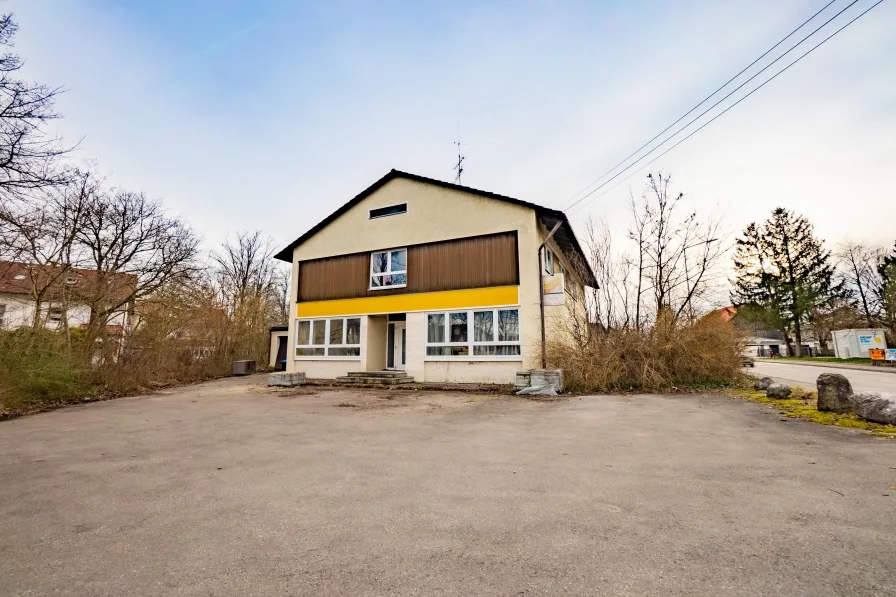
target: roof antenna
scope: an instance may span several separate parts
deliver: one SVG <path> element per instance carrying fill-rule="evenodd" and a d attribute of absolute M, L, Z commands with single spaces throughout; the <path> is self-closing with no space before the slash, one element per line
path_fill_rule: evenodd
<path fill-rule="evenodd" d="M 461 147 L 460 126 L 458 122 L 458 135 L 457 139 L 454 143 L 457 147 L 458 154 L 457 155 L 457 162 L 453 169 L 456 171 L 455 183 L 459 185 L 461 184 L 461 178 L 463 170 L 462 165 L 464 158 L 461 153 Z"/>

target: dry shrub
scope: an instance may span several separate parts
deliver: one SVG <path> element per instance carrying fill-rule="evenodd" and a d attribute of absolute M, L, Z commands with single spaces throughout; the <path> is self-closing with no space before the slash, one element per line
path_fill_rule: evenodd
<path fill-rule="evenodd" d="M 44 403 L 63 403 L 74 400 L 79 400 L 90 393 L 93 389 L 86 376 L 87 371 L 79 355 L 73 352 L 68 344 L 60 334 L 42 329 L 23 328 L 14 331 L 0 330 L 0 416 L 29 411 Z"/>
<path fill-rule="evenodd" d="M 229 316 L 211 300 L 200 297 L 169 294 L 143 303 L 138 327 L 122 339 L 112 334 L 95 343 L 90 342 L 84 330 L 72 329 L 66 332 L 48 329 L 24 328 L 12 331 L 0 330 L 0 417 L 29 413 L 91 398 L 109 397 L 145 392 L 161 387 L 201 381 L 231 374 L 232 360 L 255 359 L 262 370 L 267 364 L 269 342 L 268 321 L 261 317 Z"/>
<path fill-rule="evenodd" d="M 660 317 L 656 325 L 649 330 L 619 329 L 594 334 L 588 342 L 578 345 L 572 342 L 557 342 L 548 344 L 546 354 L 549 367 L 563 369 L 567 387 L 573 391 L 652 390 L 732 384 L 740 379 L 743 354 L 743 343 L 739 332 L 733 325 L 717 317 L 705 317 L 693 323 L 677 323 L 670 317 Z"/>

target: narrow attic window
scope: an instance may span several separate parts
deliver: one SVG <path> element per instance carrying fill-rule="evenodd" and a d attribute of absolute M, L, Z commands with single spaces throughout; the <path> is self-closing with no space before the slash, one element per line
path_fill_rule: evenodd
<path fill-rule="evenodd" d="M 395 205 L 371 209 L 369 212 L 369 219 L 373 219 L 383 217 L 407 213 L 407 203 L 404 203 Z"/>

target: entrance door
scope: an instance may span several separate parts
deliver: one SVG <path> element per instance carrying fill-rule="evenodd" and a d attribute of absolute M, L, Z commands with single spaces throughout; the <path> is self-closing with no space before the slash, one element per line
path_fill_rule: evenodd
<path fill-rule="evenodd" d="M 277 371 L 284 371 L 286 363 L 287 337 L 285 336 L 278 337 L 278 346 L 274 369 Z"/>
<path fill-rule="evenodd" d="M 388 336 L 391 345 L 387 347 L 389 351 L 387 360 L 388 364 L 388 368 L 401 370 L 405 370 L 406 356 L 406 326 L 405 322 L 397 322 L 388 324 L 390 328 Z"/>

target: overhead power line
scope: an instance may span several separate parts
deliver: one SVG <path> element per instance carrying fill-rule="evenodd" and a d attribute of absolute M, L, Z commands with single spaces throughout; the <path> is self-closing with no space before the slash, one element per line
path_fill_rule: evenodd
<path fill-rule="evenodd" d="M 809 39 L 859 1 L 853 1 L 791 47 L 789 49 L 709 107 L 647 152 L 600 185 L 587 193 L 565 209 L 571 209 L 588 197 L 608 184 L 649 156 L 720 104 L 741 89 Z"/>
<path fill-rule="evenodd" d="M 578 192 L 573 195 L 567 203 L 596 184 L 646 147 L 704 104 L 741 75 L 761 60 L 814 19 L 825 10 L 837 1 L 832 0 L 823 7 L 748 65 L 684 114 L 664 129 L 622 160 Z"/>
<path fill-rule="evenodd" d="M 885 0 L 879 0 L 871 6 L 835 31 L 830 35 L 817 44 L 745 95 L 730 106 L 693 131 L 650 161 L 631 173 L 631 174 L 593 199 L 602 197 L 620 185 L 645 168 L 658 160 L 743 101 L 803 59 L 825 43 L 883 2 Z"/>

